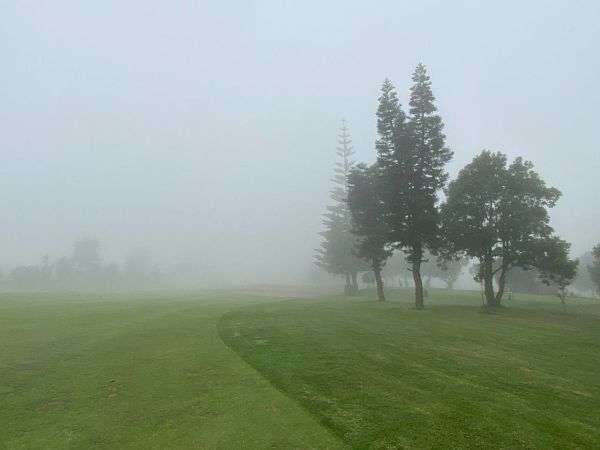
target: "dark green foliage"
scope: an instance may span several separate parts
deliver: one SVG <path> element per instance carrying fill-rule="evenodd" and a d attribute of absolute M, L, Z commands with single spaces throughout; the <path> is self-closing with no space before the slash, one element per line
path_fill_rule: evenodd
<path fill-rule="evenodd" d="M 452 158 L 452 153 L 445 145 L 442 119 L 436 112 L 430 80 L 423 65 L 419 63 L 412 78 L 414 83 L 410 91 L 410 114 L 407 121 L 402 111 L 392 84 L 387 79 L 383 84 L 377 115 L 378 140 L 376 144 L 378 161 L 384 181 L 382 190 L 391 242 L 406 253 L 411 266 L 415 288 L 415 306 L 419 309 L 423 308 L 423 286 L 420 272 L 426 249 L 435 250 L 440 244 L 439 217 L 437 206 L 437 194 L 448 179 L 444 166 Z"/>
<path fill-rule="evenodd" d="M 358 290 L 357 275 L 360 271 L 368 270 L 368 266 L 359 258 L 355 255 L 356 237 L 352 232 L 351 215 L 347 205 L 348 189 L 348 177 L 354 164 L 352 160 L 353 152 L 350 136 L 344 121 L 339 133 L 337 152 L 339 159 L 335 167 L 333 181 L 334 185 L 330 197 L 332 201 L 323 217 L 324 231 L 320 233 L 322 237 L 321 247 L 316 250 L 315 263 L 329 273 L 344 276 L 346 280 L 345 293 L 349 295 L 356 294 Z"/>
<path fill-rule="evenodd" d="M 356 248 L 356 255 L 369 263 L 372 269 L 377 286 L 378 300 L 385 301 L 381 271 L 392 252 L 388 247 L 389 237 L 389 231 L 385 219 L 385 211 L 381 191 L 381 177 L 379 171 L 379 166 L 375 165 L 368 167 L 363 164 L 359 164 L 351 172 L 348 178 L 348 204 L 352 216 L 353 232 L 358 238 Z"/>
<path fill-rule="evenodd" d="M 596 288 L 597 292 L 600 292 L 600 244 L 599 244 L 593 248 L 592 252 L 593 260 L 592 264 L 588 266 L 588 270 L 590 277 Z"/>
<path fill-rule="evenodd" d="M 484 151 L 462 170 L 457 179 L 450 183 L 447 193 L 447 201 L 443 207 L 444 228 L 448 242 L 454 251 L 462 252 L 479 260 L 478 278 L 483 280 L 486 299 L 488 306 L 498 306 L 501 302 L 508 274 L 512 266 L 527 269 L 534 267 L 543 272 L 543 279 L 562 285 L 572 279 L 571 272 L 577 265 L 568 259 L 568 244 L 555 236 L 549 222 L 548 208 L 553 207 L 560 195 L 559 190 L 547 186 L 533 169 L 533 164 L 518 157 L 508 167 L 505 154 Z M 497 275 L 498 291 L 494 292 L 493 280 Z"/>

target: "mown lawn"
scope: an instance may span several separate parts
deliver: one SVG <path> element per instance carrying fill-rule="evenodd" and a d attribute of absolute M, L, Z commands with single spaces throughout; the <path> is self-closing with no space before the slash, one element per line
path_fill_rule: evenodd
<path fill-rule="evenodd" d="M 211 449 L 334 448 L 340 445 L 339 439 L 293 401 L 277 390 L 226 346 L 218 336 L 216 326 L 219 319 L 225 312 L 248 304 L 275 301 L 239 295 L 191 294 L 164 293 L 138 296 L 66 295 L 0 295 L 0 448 L 10 450 L 21 449 L 172 449 L 207 448 Z"/>
<path fill-rule="evenodd" d="M 600 302 L 571 299 L 564 314 L 557 298 L 519 295 L 504 308 L 492 314 L 482 311 L 478 293 L 433 291 L 426 311 L 416 311 L 410 307 L 409 291 L 395 291 L 390 296 L 394 301 L 378 305 L 371 296 L 352 300 L 334 297 L 315 300 L 297 300 L 251 306 L 229 312 L 220 321 L 219 332 L 226 343 L 275 386 L 296 400 L 349 445 L 355 448 L 551 448 L 559 449 L 600 448 Z"/>

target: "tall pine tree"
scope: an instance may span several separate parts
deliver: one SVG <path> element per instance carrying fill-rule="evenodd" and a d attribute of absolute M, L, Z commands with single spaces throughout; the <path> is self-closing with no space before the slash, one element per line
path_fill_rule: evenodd
<path fill-rule="evenodd" d="M 410 113 L 407 121 L 401 108 L 394 89 L 388 79 L 384 82 L 377 112 L 378 139 L 376 143 L 378 161 L 384 181 L 383 200 L 386 206 L 388 227 L 390 231 L 390 241 L 395 247 L 404 251 L 410 264 L 415 287 L 415 308 L 423 309 L 423 286 L 421 271 L 426 249 L 435 250 L 439 243 L 439 214 L 437 206 L 438 199 L 437 194 L 444 186 L 448 177 L 443 166 L 452 158 L 452 152 L 446 147 L 442 119 L 436 112 L 430 79 L 423 64 L 418 64 L 412 78 L 414 83 L 410 91 Z"/>
<path fill-rule="evenodd" d="M 326 212 L 323 217 L 323 223 L 326 229 L 321 232 L 322 240 L 320 248 L 316 249 L 315 263 L 329 273 L 344 276 L 346 281 L 345 292 L 348 296 L 358 293 L 358 285 L 357 276 L 359 272 L 368 270 L 366 263 L 355 255 L 357 240 L 356 236 L 352 233 L 352 226 L 351 215 L 347 204 L 348 194 L 348 178 L 354 166 L 352 141 L 345 121 L 342 121 L 338 138 L 337 154 L 339 158 L 335 165 L 333 179 L 334 187 L 329 195 L 333 203 L 326 207 Z"/>
<path fill-rule="evenodd" d="M 356 250 L 356 255 L 367 261 L 373 272 L 377 288 L 377 294 L 379 301 L 385 301 L 382 274 L 382 270 L 387 260 L 392 254 L 389 244 L 389 233 L 385 218 L 385 209 L 381 197 L 381 189 L 380 182 L 382 178 L 379 173 L 379 166 L 375 164 L 369 167 L 364 164 L 359 164 L 352 171 L 349 177 L 348 205 L 352 215 L 353 232 L 359 237 Z"/>

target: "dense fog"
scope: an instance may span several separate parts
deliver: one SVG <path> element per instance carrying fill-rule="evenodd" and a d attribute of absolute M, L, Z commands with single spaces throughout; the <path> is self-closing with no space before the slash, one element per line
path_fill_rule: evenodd
<path fill-rule="evenodd" d="M 596 135 L 600 71 L 600 3 L 593 1 L 480 2 L 476 1 L 295 2 L 289 1 L 165 2 L 154 1 L 42 2 L 21 1 L 0 4 L 0 196 L 3 212 L 0 224 L 0 267 L 5 274 L 18 265 L 40 264 L 44 258 L 53 263 L 73 253 L 73 242 L 96 238 L 103 261 L 125 265 L 144 253 L 150 267 L 164 274 L 182 273 L 202 284 L 302 283 L 318 278 L 313 262 L 323 210 L 328 203 L 340 119 L 346 118 L 358 160 L 372 162 L 375 157 L 375 110 L 382 81 L 388 76 L 398 87 L 401 103 L 406 104 L 411 73 L 419 62 L 426 64 L 453 157 L 448 167 L 452 177 L 483 148 L 530 159 L 547 182 L 564 193 L 551 214 L 553 228 L 572 245 L 573 258 L 589 251 L 600 239 L 598 202 L 600 158 Z"/>

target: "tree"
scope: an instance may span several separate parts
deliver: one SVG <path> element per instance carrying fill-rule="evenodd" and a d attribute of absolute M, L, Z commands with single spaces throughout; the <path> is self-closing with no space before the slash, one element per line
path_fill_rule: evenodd
<path fill-rule="evenodd" d="M 594 259 L 592 252 L 588 251 L 583 254 L 578 258 L 580 262 L 580 266 L 585 267 L 586 270 L 578 270 L 575 280 L 573 282 L 573 287 L 577 290 L 580 295 L 594 295 L 597 291 L 597 287 L 592 280 L 591 275 L 589 270 L 589 266 L 593 265 Z"/>
<path fill-rule="evenodd" d="M 409 269 L 404 252 L 396 250 L 387 261 L 382 273 L 383 279 L 397 279 L 399 287 L 410 287 L 409 278 Z"/>
<path fill-rule="evenodd" d="M 468 264 L 468 258 L 462 257 L 456 258 L 438 258 L 436 266 L 437 266 L 436 277 L 446 283 L 447 289 L 452 290 L 456 282 L 460 276 L 463 270 Z"/>
<path fill-rule="evenodd" d="M 424 66 L 419 63 L 413 75 L 413 85 L 410 91 L 410 114 L 407 121 L 398 101 L 396 93 L 389 80 L 385 81 L 382 87 L 377 114 L 377 125 L 378 139 L 376 143 L 377 160 L 385 180 L 382 190 L 386 213 L 386 219 L 390 232 L 390 238 L 395 247 L 404 251 L 410 264 L 415 287 L 415 308 L 423 309 L 423 284 L 421 274 L 421 269 L 426 249 L 435 250 L 440 241 L 438 201 L 437 192 L 445 186 L 448 176 L 444 169 L 445 165 L 452 157 L 452 152 L 446 147 L 442 119 L 437 113 L 429 77 Z"/>
<path fill-rule="evenodd" d="M 518 158 L 508 167 L 506 155 L 484 151 L 460 171 L 458 178 L 450 183 L 447 192 L 447 200 L 442 209 L 443 224 L 447 240 L 454 252 L 460 252 L 479 260 L 479 269 L 476 278 L 483 281 L 485 298 L 488 306 L 499 306 L 505 289 L 507 275 L 512 267 L 549 269 L 548 260 L 543 259 L 547 253 L 561 254 L 567 244 L 556 237 L 549 223 L 548 209 L 554 206 L 560 195 L 559 190 L 547 186 L 534 170 L 532 163 Z M 498 289 L 495 293 L 493 280 L 497 274 Z"/>
<path fill-rule="evenodd" d="M 138 247 L 130 251 L 125 261 L 123 269 L 123 274 L 128 282 L 135 284 L 142 284 L 148 281 L 154 268 L 151 253 L 147 248 Z"/>
<path fill-rule="evenodd" d="M 592 253 L 593 261 L 591 265 L 588 265 L 588 270 L 590 277 L 592 281 L 595 285 L 599 293 L 600 291 L 600 243 L 593 248 Z"/>
<path fill-rule="evenodd" d="M 537 241 L 535 244 L 538 248 L 532 253 L 538 257 L 533 263 L 540 273 L 540 277 L 544 283 L 550 286 L 556 286 L 557 290 L 557 294 L 564 308 L 566 308 L 566 304 L 567 288 L 576 277 L 579 261 L 569 259 L 569 254 L 570 244 L 554 236 L 548 238 Z"/>
<path fill-rule="evenodd" d="M 92 273 L 97 270 L 101 263 L 100 252 L 100 242 L 95 238 L 83 238 L 85 239 L 78 240 L 74 242 L 73 247 L 72 261 L 75 269 L 82 273 Z"/>
<path fill-rule="evenodd" d="M 342 121 L 338 141 L 337 153 L 339 160 L 335 166 L 333 179 L 334 187 L 330 195 L 333 202 L 327 209 L 323 219 L 325 230 L 321 232 L 322 240 L 320 248 L 316 250 L 315 263 L 329 273 L 344 276 L 346 280 L 345 291 L 347 295 L 357 294 L 358 289 L 357 274 L 368 269 L 367 265 L 354 254 L 357 239 L 352 233 L 351 216 L 347 205 L 348 191 L 348 177 L 354 164 L 352 160 L 353 150 L 350 136 L 345 121 Z"/>
<path fill-rule="evenodd" d="M 359 164 L 350 172 L 349 179 L 348 204 L 352 217 L 353 233 L 359 237 L 356 247 L 356 255 L 368 262 L 373 272 L 377 289 L 378 301 L 385 301 L 382 276 L 381 271 L 387 259 L 391 256 L 392 252 L 388 247 L 389 237 L 389 231 L 385 219 L 385 211 L 381 197 L 380 175 L 379 166 L 375 165 L 368 167 L 364 164 Z"/>

